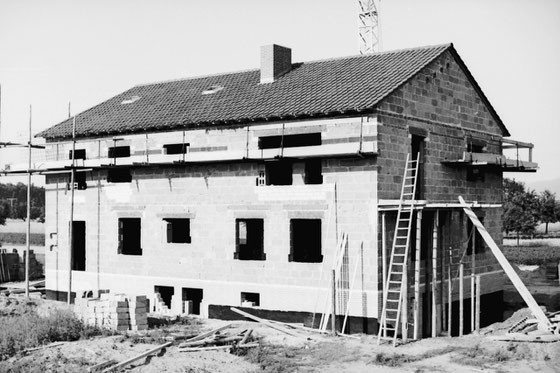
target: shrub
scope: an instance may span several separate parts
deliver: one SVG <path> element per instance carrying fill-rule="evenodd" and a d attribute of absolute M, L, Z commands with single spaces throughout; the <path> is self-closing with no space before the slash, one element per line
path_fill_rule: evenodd
<path fill-rule="evenodd" d="M 505 246 L 503 249 L 504 254 L 508 260 L 516 264 L 531 265 L 539 265 L 551 262 L 556 262 L 560 261 L 560 247 L 542 246 L 537 247 L 531 246 L 522 246 L 518 247 L 512 246 Z"/>

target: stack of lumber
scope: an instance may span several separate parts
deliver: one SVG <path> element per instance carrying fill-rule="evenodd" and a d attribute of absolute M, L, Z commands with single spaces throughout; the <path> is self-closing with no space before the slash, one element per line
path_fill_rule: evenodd
<path fill-rule="evenodd" d="M 499 336 L 491 336 L 490 338 L 495 340 L 508 341 L 540 342 L 553 342 L 560 341 L 560 311 L 555 312 L 546 312 L 545 314 L 552 326 L 552 330 L 542 330 L 539 326 L 538 320 L 527 317 L 522 318 L 521 320 L 510 327 L 505 335 Z"/>
<path fill-rule="evenodd" d="M 201 334 L 187 340 L 179 345 L 179 352 L 187 352 L 213 350 L 217 350 L 224 349 L 222 350 L 257 347 L 259 343 L 249 343 L 253 330 L 251 329 L 242 331 L 242 332 L 236 335 L 229 335 L 220 332 L 229 327 L 233 324 L 228 324 L 226 325 Z"/>
<path fill-rule="evenodd" d="M 148 327 L 146 309 L 146 296 L 131 296 L 123 294 L 116 294 L 102 293 L 99 298 L 76 298 L 75 303 L 74 311 L 86 324 L 119 331 L 134 330 L 132 331 L 146 330 Z"/>

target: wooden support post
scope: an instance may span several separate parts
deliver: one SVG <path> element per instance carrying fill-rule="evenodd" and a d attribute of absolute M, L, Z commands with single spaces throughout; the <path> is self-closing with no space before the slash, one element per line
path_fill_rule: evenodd
<path fill-rule="evenodd" d="M 403 343 L 407 343 L 408 331 L 408 272 L 408 266 L 406 265 L 408 258 L 405 258 L 405 265 L 403 270 L 402 285 L 402 305 L 401 312 L 402 328 L 401 326 L 402 334 L 402 339 Z"/>
<path fill-rule="evenodd" d="M 476 241 L 474 231 L 473 233 L 472 241 L 471 262 L 471 304 L 470 331 L 474 331 L 475 327 L 474 328 L 475 318 L 475 263 L 476 265 L 475 258 L 475 243 Z M 472 229 L 474 230 L 474 225 Z"/>
<path fill-rule="evenodd" d="M 422 214 L 422 210 L 419 210 L 417 214 L 416 239 L 415 255 L 414 284 L 414 314 L 413 339 L 417 340 L 419 337 L 419 327 L 420 311 L 419 307 L 420 295 L 420 266 L 421 244 L 421 236 Z"/>
<path fill-rule="evenodd" d="M 382 242 L 382 277 L 383 275 L 382 282 L 382 294 L 384 301 L 386 298 L 387 270 L 387 244 L 386 221 L 386 213 L 382 211 L 381 216 Z"/>
<path fill-rule="evenodd" d="M 448 274 L 448 313 L 447 311 L 448 317 L 448 330 L 449 336 L 451 336 L 452 324 L 452 248 L 450 245 L 449 249 L 449 253 Z"/>
<path fill-rule="evenodd" d="M 459 270 L 459 325 L 459 336 L 463 336 L 464 329 L 464 298 L 463 300 L 464 292 L 464 283 L 463 285 L 464 277 L 464 263 L 460 263 Z"/>
<path fill-rule="evenodd" d="M 480 308 L 481 288 L 481 276 L 477 274 L 476 279 L 476 299 L 475 320 L 475 329 L 477 333 L 479 332 L 480 328 Z"/>
<path fill-rule="evenodd" d="M 431 333 L 432 337 L 437 337 L 437 252 L 439 217 L 439 210 L 437 210 L 434 218 L 433 233 L 432 232 L 433 238 L 432 263 L 432 308 Z"/>
<path fill-rule="evenodd" d="M 336 336 L 336 321 L 335 317 L 336 313 L 336 278 L 335 271 L 333 268 L 332 273 L 332 303 L 331 324 L 331 332 L 333 336 Z"/>

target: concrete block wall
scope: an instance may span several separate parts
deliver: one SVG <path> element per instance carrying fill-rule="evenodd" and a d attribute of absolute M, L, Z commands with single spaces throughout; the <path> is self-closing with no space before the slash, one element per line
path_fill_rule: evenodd
<path fill-rule="evenodd" d="M 488 109 L 451 54 L 447 52 L 398 89 L 380 104 L 378 110 L 378 195 L 380 199 L 399 199 L 406 154 L 411 152 L 411 133 L 425 133 L 425 155 L 422 161 L 424 199 L 430 203 L 439 202 L 458 203 L 458 196 L 463 196 L 468 201 L 476 201 L 480 203 L 498 204 L 502 202 L 502 172 L 497 169 L 485 170 L 485 181 L 467 181 L 467 168 L 453 167 L 441 163 L 445 160 L 460 159 L 467 150 L 467 143 L 472 138 L 485 142 L 488 153 L 501 154 L 502 132 Z M 452 248 L 453 262 L 459 263 L 468 238 L 466 217 L 461 210 L 447 211 L 440 232 L 440 248 L 438 252 L 438 275 L 442 270 L 442 256 L 448 263 L 448 249 Z M 475 212 L 484 214 L 484 225 L 499 246 L 502 242 L 502 208 L 485 208 Z M 477 273 L 493 272 L 501 268 L 488 247 L 485 252 L 475 255 Z M 503 274 L 494 274 L 482 276 L 482 294 L 488 294 L 503 290 Z M 387 246 L 390 251 L 396 214 L 387 216 Z M 465 262 L 465 274 L 471 274 L 471 257 L 467 255 Z M 453 290 L 453 300 L 458 299 L 458 284 Z M 409 278 L 413 284 L 413 268 L 409 268 Z M 421 273 L 425 275 L 426 265 L 423 261 Z M 458 271 L 458 263 L 453 270 L 454 274 Z M 414 295 L 412 286 L 408 296 Z M 382 270 L 380 265 L 379 274 L 381 280 Z M 432 231 L 421 234 L 432 235 Z M 382 243 L 379 235 L 379 248 Z M 381 251 L 378 258 L 381 264 Z"/>
<path fill-rule="evenodd" d="M 131 183 L 107 183 L 105 171 L 87 172 L 87 190 L 75 190 L 74 220 L 86 220 L 86 272 L 72 271 L 73 287 L 80 290 L 107 288 L 111 291 L 149 295 L 154 293 L 154 286 L 171 286 L 180 297 L 182 288 L 203 289 L 202 315 L 209 304 L 239 306 L 241 302 L 240 292 L 260 293 L 260 308 L 290 311 L 323 311 L 330 283 L 330 273 L 337 244 L 336 233 L 347 232 L 349 236 L 350 268 L 354 268 L 357 260 L 363 261 L 363 294 L 354 294 L 350 315 L 377 318 L 377 216 L 376 161 L 372 158 L 322 159 L 323 185 L 307 185 L 303 183 L 303 161 L 294 161 L 294 186 L 256 186 L 256 178 L 265 165 L 258 161 L 250 161 L 133 169 Z M 67 291 L 68 263 L 68 225 L 70 206 L 70 192 L 66 189 L 67 175 L 48 175 L 46 189 L 46 233 L 55 233 L 47 246 L 54 245 L 46 254 L 47 289 Z M 322 220 L 322 245 L 323 263 L 297 263 L 288 261 L 290 246 L 290 218 L 316 218 Z M 235 243 L 235 221 L 239 218 L 264 218 L 264 261 L 243 261 L 234 259 Z M 142 219 L 142 256 L 117 254 L 119 217 L 138 217 Z M 246 147 L 247 128 L 193 132 L 187 134 L 192 147 L 196 143 L 211 146 Z M 164 217 L 189 217 L 192 242 L 188 244 L 166 243 Z M 346 118 L 340 123 L 318 123 L 325 139 L 356 137 L 360 130 L 360 120 Z M 267 126 L 251 128 L 250 141 L 255 147 L 260 131 L 277 132 L 281 125 Z M 182 142 L 177 133 L 163 133 L 157 141 Z M 284 125 L 290 131 L 306 131 L 302 123 L 295 126 Z M 213 143 L 205 137 L 217 139 Z M 69 152 L 60 150 L 62 156 Z"/>

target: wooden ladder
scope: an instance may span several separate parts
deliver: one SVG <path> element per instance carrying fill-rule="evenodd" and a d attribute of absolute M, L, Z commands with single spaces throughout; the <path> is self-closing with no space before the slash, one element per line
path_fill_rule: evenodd
<path fill-rule="evenodd" d="M 392 247 L 389 267 L 383 295 L 383 305 L 378 336 L 378 345 L 382 340 L 392 340 L 394 347 L 396 344 L 403 302 L 403 288 L 408 285 L 404 280 L 407 269 L 407 260 L 413 216 L 419 161 L 420 154 L 414 159 L 410 160 L 410 154 L 407 154 L 406 163 L 403 180 Z M 388 335 L 388 330 L 393 335 Z"/>

